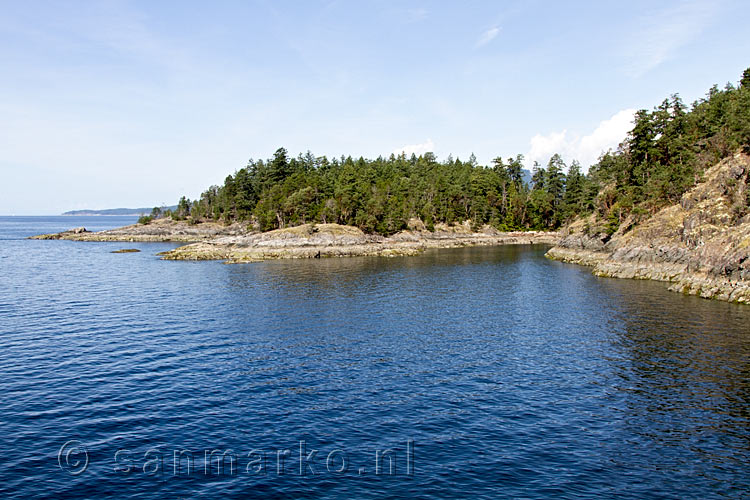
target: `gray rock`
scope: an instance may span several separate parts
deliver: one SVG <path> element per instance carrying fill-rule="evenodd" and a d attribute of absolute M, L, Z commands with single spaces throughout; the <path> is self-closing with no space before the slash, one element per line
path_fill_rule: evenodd
<path fill-rule="evenodd" d="M 647 279 L 674 282 L 670 290 L 723 300 L 750 303 L 750 215 L 737 211 L 738 199 L 744 203 L 750 182 L 744 174 L 750 170 L 750 156 L 743 153 L 737 153 L 706 170 L 703 181 L 683 195 L 679 204 L 665 207 L 650 217 L 640 221 L 628 231 L 618 230 L 605 244 L 603 239 L 592 237 L 590 228 L 601 228 L 605 222 L 593 215 L 583 220 L 575 221 L 563 231 L 564 237 L 548 254 L 549 258 L 575 263 L 592 265 L 594 274 L 601 276 Z"/>

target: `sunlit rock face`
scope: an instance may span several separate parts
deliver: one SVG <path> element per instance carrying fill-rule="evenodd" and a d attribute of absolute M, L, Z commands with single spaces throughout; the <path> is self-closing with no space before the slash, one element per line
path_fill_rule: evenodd
<path fill-rule="evenodd" d="M 670 290 L 735 302 L 750 303 L 750 209 L 748 205 L 748 176 L 750 172 L 750 155 L 739 152 L 707 170 L 701 182 L 683 196 L 679 204 L 666 207 L 642 222 L 635 224 L 626 222 L 609 238 L 602 229 L 602 225 L 594 216 L 576 221 L 567 229 L 558 245 L 548 252 L 548 257 L 563 261 L 594 266 L 594 274 L 602 276 L 659 280 L 673 282 Z"/>

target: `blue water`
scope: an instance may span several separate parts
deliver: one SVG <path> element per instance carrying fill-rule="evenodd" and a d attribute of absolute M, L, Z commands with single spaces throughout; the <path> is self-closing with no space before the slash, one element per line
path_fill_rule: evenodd
<path fill-rule="evenodd" d="M 161 261 L 155 254 L 175 245 L 25 240 L 28 235 L 80 226 L 98 230 L 134 221 L 129 217 L 0 217 L 0 460 L 0 495 L 4 498 L 515 498 L 750 498 L 750 307 L 673 294 L 661 283 L 596 278 L 585 268 L 545 260 L 543 246 L 476 248 L 434 251 L 415 257 L 275 261 L 242 265 Z M 227 451 L 221 468 L 216 453 L 206 469 L 206 450 Z M 119 248 L 139 248 L 141 253 L 113 254 Z"/>

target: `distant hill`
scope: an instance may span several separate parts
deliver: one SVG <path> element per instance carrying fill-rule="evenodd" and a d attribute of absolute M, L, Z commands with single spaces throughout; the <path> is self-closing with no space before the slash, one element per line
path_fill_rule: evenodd
<path fill-rule="evenodd" d="M 522 175 L 522 179 L 525 184 L 530 187 L 532 186 L 532 173 L 530 170 L 526 169 L 522 169 L 521 171 Z"/>
<path fill-rule="evenodd" d="M 154 207 L 149 208 L 120 208 L 96 210 L 91 209 L 75 210 L 65 212 L 61 215 L 68 216 L 92 216 L 96 215 L 107 216 L 129 216 L 127 215 L 137 216 L 150 214 Z M 176 205 L 174 206 L 165 207 L 165 209 L 174 210 L 176 209 Z"/>

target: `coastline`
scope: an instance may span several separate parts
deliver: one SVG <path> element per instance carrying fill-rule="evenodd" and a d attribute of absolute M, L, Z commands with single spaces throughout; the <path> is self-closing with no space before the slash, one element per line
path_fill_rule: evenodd
<path fill-rule="evenodd" d="M 92 232 L 81 227 L 57 233 L 43 234 L 32 236 L 28 239 L 45 240 L 100 241 L 133 242 L 182 242 L 186 243 L 202 241 L 220 236 L 230 236 L 244 233 L 248 230 L 244 225 L 237 223 L 229 225 L 213 222 L 203 222 L 199 224 L 190 224 L 185 221 L 174 221 L 167 219 L 160 219 L 147 224 L 133 224 L 114 229 Z"/>
<path fill-rule="evenodd" d="M 713 274 L 709 271 L 692 270 L 687 263 L 647 260 L 622 261 L 612 257 L 611 253 L 555 246 L 546 253 L 547 258 L 562 262 L 592 267 L 592 274 L 601 277 L 632 279 L 645 279 L 670 283 L 669 291 L 699 296 L 703 298 L 746 304 L 750 304 L 750 283 L 746 280 L 735 280 Z"/>
<path fill-rule="evenodd" d="M 409 229 L 387 237 L 366 233 L 355 227 L 336 224 L 306 224 L 265 232 L 252 231 L 246 224 L 235 223 L 228 225 L 213 222 L 191 223 L 161 219 L 145 225 L 137 224 L 105 231 L 91 232 L 78 228 L 63 232 L 33 236 L 29 239 L 48 240 L 145 242 L 178 242 L 187 244 L 159 254 L 163 260 L 222 260 L 228 263 L 243 263 L 274 259 L 367 256 L 403 256 L 416 255 L 429 248 L 453 248 L 471 246 L 482 246 L 542 243 L 552 245 L 558 241 L 560 233 L 535 231 L 501 232 L 489 226 L 484 226 L 478 231 L 472 231 L 468 224 L 450 226 L 438 224 L 433 232 L 414 225 Z"/>
<path fill-rule="evenodd" d="M 563 231 L 563 238 L 545 255 L 550 259 L 593 267 L 593 274 L 598 276 L 662 281 L 672 283 L 668 290 L 725 301 L 750 304 L 750 215 L 746 207 L 748 196 L 747 178 L 750 171 L 750 156 L 739 152 L 706 171 L 703 181 L 683 195 L 679 203 L 663 208 L 648 218 L 636 224 L 632 220 L 623 222 L 616 232 L 608 236 L 602 229 L 602 223 L 593 216 L 578 220 Z"/>
<path fill-rule="evenodd" d="M 607 233 L 605 222 L 593 215 L 578 219 L 559 232 L 501 232 L 487 225 L 474 232 L 469 223 L 449 225 L 437 224 L 434 231 L 429 231 L 416 219 L 410 220 L 408 229 L 387 237 L 374 234 L 366 234 L 356 227 L 333 224 L 306 224 L 260 233 L 247 223 L 224 224 L 216 222 L 193 223 L 163 219 L 96 232 L 78 228 L 58 233 L 38 235 L 30 239 L 58 239 L 80 241 L 157 242 L 176 242 L 185 244 L 158 255 L 164 260 L 221 260 L 227 263 L 241 263 L 275 259 L 365 256 L 403 256 L 416 255 L 430 248 L 527 244 L 547 244 L 553 247 L 545 254 L 548 259 L 592 267 L 595 276 L 662 281 L 670 284 L 669 290 L 723 301 L 750 304 L 750 214 L 744 206 L 748 197 L 747 177 L 750 172 L 750 156 L 739 152 L 707 170 L 701 182 L 682 196 L 680 202 L 663 208 L 646 219 L 636 221 L 631 218 L 622 221 L 614 233 Z"/>

